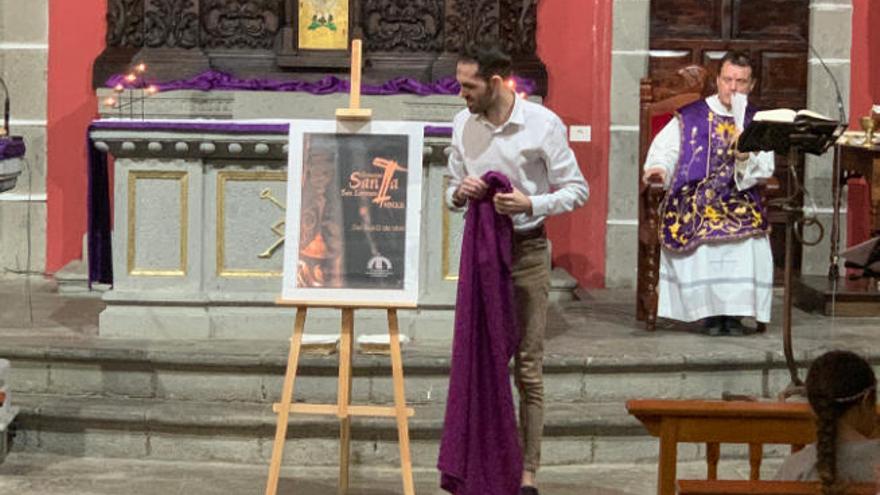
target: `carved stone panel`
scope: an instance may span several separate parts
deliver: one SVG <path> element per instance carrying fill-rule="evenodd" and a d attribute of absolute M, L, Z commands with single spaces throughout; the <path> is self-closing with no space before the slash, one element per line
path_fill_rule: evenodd
<path fill-rule="evenodd" d="M 146 0 L 144 12 L 145 22 L 145 46 L 153 48 L 194 48 L 198 46 L 199 36 L 199 17 L 198 2 L 194 0 Z"/>
<path fill-rule="evenodd" d="M 425 52 L 433 52 L 442 50 L 444 41 L 442 37 L 444 22 L 443 0 L 364 0 L 361 11 L 367 51 L 404 52 L 420 51 Z"/>
<path fill-rule="evenodd" d="M 537 0 L 501 0 L 500 29 L 499 37 L 508 52 L 512 54 L 532 54 L 536 52 L 537 4 Z"/>
<path fill-rule="evenodd" d="M 202 46 L 206 48 L 249 49 L 271 49 L 280 26 L 284 10 L 283 0 L 201 0 L 202 33 Z"/>
<path fill-rule="evenodd" d="M 107 24 L 106 43 L 108 47 L 139 47 L 143 45 L 143 27 L 144 23 L 143 10 L 144 0 L 108 0 L 106 20 Z"/>
<path fill-rule="evenodd" d="M 499 0 L 447 0 L 447 23 L 445 37 L 445 49 L 450 52 L 460 52 L 466 45 L 495 37 L 500 21 Z"/>
<path fill-rule="evenodd" d="M 107 0 L 107 47 L 94 63 L 93 84 L 100 86 L 111 76 L 127 71 L 135 60 L 149 63 L 151 77 L 158 79 L 180 79 L 194 76 L 209 68 L 252 76 L 285 79 L 293 72 L 306 79 L 320 78 L 322 73 L 346 73 L 349 66 L 347 50 L 321 50 L 298 47 L 297 21 L 302 0 Z M 546 71 L 536 54 L 537 0 L 349 0 L 350 34 L 364 40 L 364 80 L 376 84 L 404 75 L 428 82 L 453 75 L 457 53 L 470 43 L 498 39 L 514 57 L 514 72 L 536 82 L 538 95 L 546 92 Z M 266 52 L 274 52 L 275 58 L 268 57 Z"/>

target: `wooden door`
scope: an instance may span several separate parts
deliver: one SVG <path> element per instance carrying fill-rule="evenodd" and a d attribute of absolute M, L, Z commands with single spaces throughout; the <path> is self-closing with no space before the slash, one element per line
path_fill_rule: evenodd
<path fill-rule="evenodd" d="M 708 95 L 715 93 L 715 80 L 720 60 L 727 50 L 735 49 L 750 53 L 755 69 L 756 85 L 749 100 L 764 109 L 781 107 L 799 109 L 806 107 L 809 21 L 809 0 L 651 0 L 649 75 L 656 80 L 671 80 L 670 76 L 682 67 L 693 64 L 704 65 L 711 73 Z M 784 213 L 771 205 L 769 215 L 773 230 L 771 240 L 778 281 L 780 281 L 784 258 Z M 783 194 L 788 194 L 789 175 L 792 171 L 786 157 L 777 156 L 775 174 L 783 188 Z M 793 247 L 795 274 L 800 272 L 802 247 L 799 242 Z M 802 161 L 793 165 L 802 180 L 804 168 Z"/>

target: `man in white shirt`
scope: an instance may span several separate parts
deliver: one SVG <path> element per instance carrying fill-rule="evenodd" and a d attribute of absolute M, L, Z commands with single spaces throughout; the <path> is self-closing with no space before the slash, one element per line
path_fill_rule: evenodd
<path fill-rule="evenodd" d="M 729 52 L 723 57 L 717 81 L 718 94 L 685 106 L 676 112 L 676 116 L 654 139 L 644 165 L 644 178 L 660 177 L 668 190 L 661 207 L 661 251 L 658 316 L 685 321 L 703 320 L 708 335 L 743 334 L 743 328 L 738 317 L 748 316 L 764 323 L 769 321 L 772 297 L 773 267 L 769 238 L 769 223 L 755 186 L 759 179 L 773 176 L 774 158 L 772 153 L 740 153 L 734 148 L 740 132 L 752 119 L 755 109 L 747 105 L 746 96 L 754 86 L 751 61 L 745 53 Z"/>
<path fill-rule="evenodd" d="M 497 213 L 511 215 L 514 227 L 513 264 L 512 275 L 515 291 L 515 301 L 522 339 L 515 358 L 514 376 L 520 393 L 520 422 L 524 451 L 524 468 L 521 495 L 536 495 L 536 474 L 540 460 L 540 445 L 543 428 L 543 349 L 550 275 L 550 257 L 543 223 L 547 216 L 570 211 L 584 204 L 589 194 L 589 189 L 567 140 L 566 129 L 560 118 L 547 108 L 517 96 L 506 81 L 511 76 L 511 58 L 496 44 L 485 44 L 473 48 L 459 58 L 456 76 L 468 108 L 455 116 L 448 167 L 451 180 L 446 195 L 448 205 L 457 208 L 465 206 L 468 201 L 482 198 L 488 188 L 480 176 L 490 171 L 500 172 L 509 179 L 514 189 L 511 193 L 494 195 L 494 203 Z"/>

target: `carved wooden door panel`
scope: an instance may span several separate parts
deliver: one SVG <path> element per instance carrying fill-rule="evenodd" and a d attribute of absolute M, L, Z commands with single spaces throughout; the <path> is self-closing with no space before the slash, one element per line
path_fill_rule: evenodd
<path fill-rule="evenodd" d="M 809 21 L 809 0 L 651 0 L 649 75 L 656 80 L 669 79 L 682 67 L 693 64 L 704 65 L 711 73 L 708 94 L 714 93 L 719 61 L 727 50 L 734 49 L 748 52 L 753 61 L 757 83 L 749 99 L 761 109 L 781 107 L 800 109 L 806 107 Z M 771 207 L 769 214 L 773 230 L 771 240 L 778 281 L 784 258 L 784 217 L 781 211 Z M 787 194 L 788 176 L 792 171 L 786 157 L 777 157 L 775 174 L 783 188 L 783 193 Z M 797 274 L 801 270 L 801 246 L 799 242 L 794 248 L 794 266 Z M 797 172 L 803 178 L 803 162 L 794 165 Z"/>

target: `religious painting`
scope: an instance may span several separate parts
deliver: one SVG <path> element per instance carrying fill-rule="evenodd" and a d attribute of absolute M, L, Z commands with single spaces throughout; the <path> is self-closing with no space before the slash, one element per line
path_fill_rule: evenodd
<path fill-rule="evenodd" d="M 349 0 L 299 0 L 298 15 L 298 48 L 312 50 L 347 50 L 349 39 L 348 35 L 349 27 Z"/>
<path fill-rule="evenodd" d="M 416 305 L 418 290 L 419 229 L 421 203 L 421 167 L 423 139 L 423 124 L 408 122 L 372 122 L 365 124 L 340 121 L 300 121 L 291 122 L 288 171 L 288 201 L 285 242 L 283 300 L 290 301 L 351 304 Z"/>

